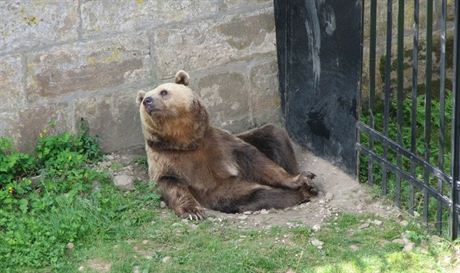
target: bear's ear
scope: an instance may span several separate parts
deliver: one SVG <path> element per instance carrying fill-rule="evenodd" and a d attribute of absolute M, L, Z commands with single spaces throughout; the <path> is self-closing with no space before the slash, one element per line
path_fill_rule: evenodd
<path fill-rule="evenodd" d="M 178 84 L 182 84 L 186 86 L 190 85 L 189 84 L 190 77 L 188 73 L 183 70 L 180 70 L 176 73 L 175 78 L 175 83 Z"/>
<path fill-rule="evenodd" d="M 146 93 L 145 91 L 141 90 L 139 91 L 138 91 L 136 100 L 138 107 L 142 102 Z"/>

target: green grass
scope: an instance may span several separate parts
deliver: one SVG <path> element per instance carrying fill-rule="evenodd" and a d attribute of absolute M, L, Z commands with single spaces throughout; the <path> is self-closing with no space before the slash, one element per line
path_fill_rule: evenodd
<path fill-rule="evenodd" d="M 427 150 L 429 155 L 427 162 L 449 175 L 451 174 L 451 131 L 453 112 L 453 93 L 448 90 L 446 96 L 445 112 L 441 113 L 439 98 L 434 97 L 431 104 L 431 138 L 428 144 L 424 135 L 425 113 L 425 95 L 418 95 L 416 105 L 416 116 L 415 153 L 419 158 L 424 159 Z M 412 173 L 418 180 L 428 184 L 432 188 L 450 199 L 451 194 L 451 186 L 445 182 L 439 187 L 439 180 L 432 174 L 425 175 L 423 166 L 417 163 L 412 170 L 413 161 L 401 155 L 399 167 L 407 173 Z M 403 121 L 400 129 L 401 145 L 408 150 L 411 150 L 411 113 L 412 101 L 410 97 L 406 97 L 401 103 L 402 109 L 401 116 Z M 389 107 L 388 137 L 398 143 L 399 137 L 398 132 L 396 96 L 394 95 Z M 410 192 L 411 182 L 401 179 L 401 193 L 400 197 L 401 207 L 405 209 L 410 209 Z M 432 230 L 436 227 L 439 202 L 433 198 L 428 199 L 429 204 L 428 225 Z M 382 165 L 374 160 L 372 173 L 374 185 L 378 191 L 382 191 L 382 183 L 384 172 Z M 361 153 L 359 168 L 359 181 L 364 182 L 369 181 L 369 157 Z M 383 102 L 379 100 L 374 115 L 375 129 L 383 134 L 384 126 Z M 387 181 L 388 197 L 395 200 L 397 195 L 397 178 L 395 174 L 387 170 Z M 414 187 L 414 199 L 413 210 L 421 214 L 423 213 L 424 193 L 422 189 Z M 448 227 L 449 211 L 447 207 L 443 206 L 440 212 L 442 224 L 442 231 L 444 235 L 448 236 Z M 443 163 L 440 167 L 439 156 L 441 146 L 439 140 L 442 133 L 439 119 L 443 114 L 445 118 L 445 129 L 443 151 Z M 398 167 L 398 154 L 388 147 L 387 161 Z M 384 146 L 382 142 L 374 140 L 373 151 L 384 159 Z M 370 126 L 372 119 L 369 109 L 363 109 L 360 121 Z M 360 143 L 367 147 L 371 144 L 368 134 L 360 133 Z"/>
<path fill-rule="evenodd" d="M 96 139 L 85 131 L 80 134 L 41 134 L 34 153 L 22 153 L 13 149 L 11 140 L 0 138 L 0 272 L 100 272 L 102 267 L 110 265 L 110 272 L 168 272 L 286 272 L 289 268 L 296 272 L 442 272 L 449 269 L 445 259 L 460 245 L 442 240 L 438 242 L 431 242 L 424 229 L 414 222 L 402 227 L 396 219 L 382 219 L 383 225 L 372 225 L 361 230 L 362 223 L 376 216 L 343 214 L 323 225 L 321 231 L 315 232 L 307 227 L 273 227 L 269 229 L 242 229 L 230 222 L 209 219 L 201 222 L 191 222 L 179 219 L 169 209 L 160 209 L 160 199 L 152 182 L 139 182 L 132 192 L 121 192 L 113 186 L 108 175 L 91 167 L 102 158 Z M 402 246 L 391 241 L 405 234 L 418 245 L 412 252 L 401 252 Z M 323 249 L 318 249 L 310 243 L 315 238 L 324 242 Z M 145 165 L 145 156 L 133 163 Z M 68 248 L 69 243 L 73 244 L 73 248 Z"/>
<path fill-rule="evenodd" d="M 452 253 L 455 247 L 460 246 L 444 241 L 429 243 L 429 238 L 417 224 L 412 223 L 403 228 L 395 219 L 385 220 L 382 226 L 371 225 L 363 230 L 359 228 L 363 221 L 376 218 L 371 215 L 360 216 L 345 214 L 329 222 L 317 233 L 306 227 L 290 228 L 276 227 L 266 230 L 258 229 L 241 230 L 228 223 L 219 223 L 208 220 L 198 223 L 184 222 L 169 212 L 163 215 L 161 210 L 153 208 L 148 211 L 152 217 L 139 227 L 126 226 L 117 238 L 101 238 L 76 244 L 74 251 L 62 258 L 54 269 L 58 272 L 77 272 L 79 268 L 84 272 L 94 272 L 88 264 L 93 260 L 98 260 L 111 265 L 111 272 L 132 272 L 135 267 L 141 272 L 286 272 L 289 268 L 296 272 L 440 272 L 444 272 L 449 269 L 449 262 L 445 262 L 444 258 Z M 405 232 L 411 234 L 410 238 L 418 244 L 412 252 L 401 252 L 402 246 L 391 241 L 400 237 Z M 323 250 L 319 250 L 310 243 L 311 238 L 316 238 L 324 242 Z M 41 270 L 20 268 L 17 272 L 48 272 L 50 268 L 45 268 Z M 358 248 L 354 252 L 351 248 L 352 244 Z M 278 239 L 285 239 L 284 244 Z"/>

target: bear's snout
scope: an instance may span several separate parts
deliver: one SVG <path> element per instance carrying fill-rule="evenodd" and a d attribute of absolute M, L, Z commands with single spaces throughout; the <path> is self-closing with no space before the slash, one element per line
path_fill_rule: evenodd
<path fill-rule="evenodd" d="M 151 97 L 147 97 L 143 100 L 143 104 L 146 110 L 150 113 L 155 110 L 154 101 L 155 100 Z"/>

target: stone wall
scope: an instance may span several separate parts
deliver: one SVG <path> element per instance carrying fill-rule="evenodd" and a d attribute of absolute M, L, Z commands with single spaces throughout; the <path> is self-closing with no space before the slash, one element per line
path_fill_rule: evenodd
<path fill-rule="evenodd" d="M 383 91 L 384 87 L 386 54 L 387 10 L 387 1 L 377 1 L 376 40 L 376 94 L 378 99 L 383 97 Z M 404 19 L 404 89 L 407 94 L 412 90 L 412 51 L 414 47 L 413 42 L 414 10 L 414 1 L 405 1 Z M 419 93 L 423 94 L 425 87 L 426 56 L 427 2 L 426 0 L 419 1 L 419 24 L 418 69 L 418 85 Z M 432 89 L 433 93 L 439 92 L 439 87 L 440 83 L 439 76 L 441 41 L 440 26 L 441 20 L 441 1 L 433 1 L 433 29 L 432 66 L 433 72 Z M 453 62 L 454 47 L 453 49 L 454 38 L 455 0 L 446 0 L 447 9 L 446 38 L 446 89 L 452 90 Z M 362 102 L 366 104 L 368 99 L 369 91 L 369 66 L 370 24 L 370 1 L 365 1 L 363 31 L 364 38 L 363 47 L 363 73 L 362 86 L 363 90 L 362 97 Z M 396 73 L 397 67 L 398 1 L 392 1 L 392 38 L 391 71 L 391 88 L 396 91 L 397 77 Z"/>
<path fill-rule="evenodd" d="M 214 124 L 233 131 L 240 131 L 268 122 L 278 122 L 280 105 L 278 87 L 273 2 L 268 0 L 212 0 L 208 1 L 190 0 L 98 0 L 61 0 L 19 1 L 0 1 L 0 94 L 0 136 L 13 136 L 18 146 L 23 149 L 30 149 L 41 131 L 47 127 L 50 121 L 54 121 L 56 131 L 76 131 L 81 117 L 87 121 L 93 134 L 98 134 L 105 152 L 140 146 L 143 142 L 135 99 L 138 90 L 151 88 L 163 82 L 170 81 L 178 69 L 186 69 L 192 76 L 192 88 L 201 95 L 210 112 Z"/>

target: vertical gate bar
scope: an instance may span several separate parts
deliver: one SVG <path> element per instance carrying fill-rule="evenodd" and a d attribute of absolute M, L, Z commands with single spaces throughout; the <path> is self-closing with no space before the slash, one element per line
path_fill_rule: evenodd
<path fill-rule="evenodd" d="M 433 0 L 428 0 L 426 10 L 427 14 L 426 39 L 426 44 L 425 81 L 425 110 L 424 133 L 424 143 L 425 149 L 424 156 L 426 161 L 430 163 L 430 155 L 431 127 L 431 102 L 432 68 L 432 38 L 433 4 Z M 425 222 L 428 224 L 428 210 L 429 194 L 427 190 L 424 190 L 424 205 L 423 214 Z M 425 184 L 429 185 L 430 181 L 429 172 L 425 167 L 424 170 L 424 180 Z"/>
<path fill-rule="evenodd" d="M 375 105 L 375 79 L 376 75 L 375 71 L 376 67 L 376 21 L 377 13 L 376 15 L 377 7 L 377 0 L 371 0 L 370 5 L 370 44 L 369 51 L 370 49 L 369 64 L 369 99 L 370 123 L 371 128 L 375 127 L 374 111 Z M 373 184 L 373 161 L 372 157 L 368 157 L 368 178 L 369 184 Z M 369 134 L 369 147 L 372 152 L 373 150 L 373 138 L 371 134 Z"/>
<path fill-rule="evenodd" d="M 455 34 L 454 43 L 455 47 L 454 60 L 454 87 L 455 95 L 453 124 L 453 146 L 452 175 L 453 179 L 452 188 L 452 204 L 453 202 L 452 211 L 452 228 L 451 233 L 452 239 L 456 239 L 458 235 L 459 216 L 455 208 L 458 203 L 459 205 L 459 189 L 458 189 L 460 177 L 460 67 L 459 69 L 460 61 L 460 52 L 459 37 L 460 33 L 459 22 L 459 0 L 455 1 Z"/>
<path fill-rule="evenodd" d="M 445 91 L 446 69 L 446 53 L 445 55 L 446 47 L 446 22 L 447 4 L 446 0 L 441 0 L 441 15 L 439 23 L 440 23 L 440 96 L 439 98 L 440 102 L 439 125 L 440 123 L 439 142 L 439 147 L 438 166 L 441 171 L 444 171 L 444 157 L 445 135 Z M 438 201 L 436 227 L 437 232 L 440 234 L 442 233 L 442 202 Z M 437 188 L 438 192 L 442 193 L 443 187 L 443 180 L 438 178 Z"/>
<path fill-rule="evenodd" d="M 418 61 L 419 29 L 419 0 L 414 0 L 414 9 L 413 40 L 412 63 L 412 96 L 411 119 L 411 152 L 415 154 L 416 152 L 416 129 L 417 97 L 418 73 Z M 409 202 L 409 213 L 413 214 L 414 210 L 415 189 L 413 183 L 410 183 Z M 415 176 L 415 163 L 411 160 L 411 175 Z"/>
<path fill-rule="evenodd" d="M 402 122 L 403 124 L 402 115 L 402 108 L 404 81 L 404 76 L 403 72 L 404 68 L 404 18 L 405 0 L 399 0 L 398 15 L 398 53 L 397 60 L 398 58 L 397 71 L 397 126 L 398 142 L 402 147 Z M 396 195 L 395 200 L 398 207 L 402 206 L 400 205 L 401 196 L 401 177 L 398 172 L 396 175 Z M 402 169 L 401 162 L 401 157 L 399 153 L 397 153 L 397 161 L 398 167 Z"/>
<path fill-rule="evenodd" d="M 388 131 L 389 115 L 391 88 L 391 64 L 392 42 L 392 0 L 387 0 L 387 20 L 386 51 L 385 74 L 384 102 L 384 122 L 383 126 L 385 136 L 388 136 Z M 388 190 L 387 182 L 387 178 L 388 172 L 385 165 L 382 164 L 383 175 L 382 176 L 382 194 L 386 195 Z M 388 147 L 384 142 L 382 147 L 384 148 L 383 155 L 386 160 L 388 156 Z"/>

